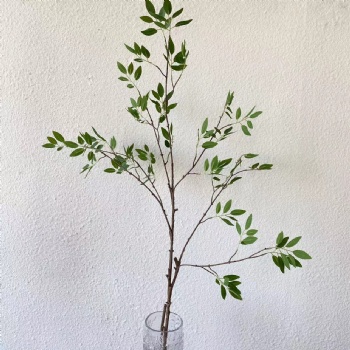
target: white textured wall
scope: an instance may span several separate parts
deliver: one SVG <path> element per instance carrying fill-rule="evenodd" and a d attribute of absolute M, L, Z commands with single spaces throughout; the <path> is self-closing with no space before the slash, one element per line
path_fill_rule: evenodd
<path fill-rule="evenodd" d="M 129 93 L 117 79 L 116 60 L 127 62 L 131 57 L 122 44 L 141 40 L 158 53 L 163 43 L 154 37 L 147 39 L 138 32 L 144 27 L 137 17 L 144 13 L 142 1 L 74 1 L 4 0 L 3 5 L 3 61 L 2 176 L 3 344 L 7 350 L 141 349 L 140 327 L 144 316 L 161 307 L 164 298 L 167 234 L 156 205 L 144 190 L 127 178 L 110 175 L 98 170 L 85 180 L 78 174 L 83 162 L 39 147 L 52 129 L 73 136 L 93 125 L 104 134 L 115 135 L 120 142 L 150 142 L 152 135 L 128 116 L 125 110 Z M 175 120 L 178 176 L 190 165 L 196 129 L 207 116 L 213 120 L 220 110 L 228 89 L 235 89 L 237 103 L 246 110 L 256 103 L 265 113 L 257 122 L 251 139 L 238 134 L 220 147 L 221 154 L 236 156 L 244 152 L 259 152 L 262 158 L 275 164 L 274 171 L 249 175 L 226 196 L 235 200 L 235 205 L 253 212 L 260 239 L 255 245 L 242 249 L 242 256 L 271 244 L 281 229 L 290 235 L 303 235 L 301 246 L 314 257 L 303 269 L 281 274 L 268 258 L 221 269 L 222 273 L 241 274 L 244 301 L 222 300 L 213 278 L 199 270 L 183 270 L 176 290 L 174 310 L 184 317 L 187 350 L 266 350 L 309 350 L 313 349 L 346 350 L 350 348 L 349 314 L 349 225 L 350 1 L 330 1 L 177 1 L 176 7 L 184 5 L 188 18 L 195 18 L 192 25 L 179 30 L 176 39 L 186 38 L 190 51 L 190 62 L 177 96 L 179 104 Z M 199 232 L 188 251 L 187 262 L 219 260 L 233 250 L 235 235 L 223 226 L 208 225 Z M 179 191 L 178 234 L 183 240 L 203 209 L 210 188 L 206 182 L 193 178 L 183 183 Z M 156 83 L 155 71 L 151 70 L 144 77 Z"/>

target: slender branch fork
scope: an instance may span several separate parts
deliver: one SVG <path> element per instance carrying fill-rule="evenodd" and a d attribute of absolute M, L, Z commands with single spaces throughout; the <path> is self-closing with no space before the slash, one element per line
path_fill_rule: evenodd
<path fill-rule="evenodd" d="M 157 189 L 152 181 L 149 181 L 154 191 L 148 186 L 146 182 L 142 181 L 140 177 L 136 175 L 131 171 L 130 170 L 126 170 L 127 173 L 138 181 L 141 185 L 145 187 L 155 199 L 158 203 L 160 206 L 167 224 L 170 229 L 170 224 L 168 216 L 166 211 L 161 197 Z M 100 153 L 111 160 L 116 156 L 119 155 L 124 156 L 124 155 L 114 151 L 113 152 L 107 151 L 100 151 Z M 133 159 L 133 160 L 137 165 L 146 177 L 149 178 L 148 174 L 147 174 L 143 168 L 137 160 Z M 138 174 L 137 171 L 136 174 Z"/>

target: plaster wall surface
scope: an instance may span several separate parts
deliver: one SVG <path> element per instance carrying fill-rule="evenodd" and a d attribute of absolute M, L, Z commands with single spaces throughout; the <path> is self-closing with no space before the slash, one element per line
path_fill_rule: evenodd
<path fill-rule="evenodd" d="M 162 41 L 159 36 L 145 37 L 139 31 L 148 27 L 137 18 L 145 13 L 143 1 L 35 0 L 2 0 L 2 127 L 1 165 L 2 171 L 1 220 L 2 242 L 2 342 L 5 350 L 132 350 L 141 349 L 141 322 L 147 314 L 161 308 L 164 301 L 167 257 L 167 232 L 157 204 L 147 192 L 130 178 L 104 173 L 102 164 L 85 179 L 79 172 L 86 161 L 40 147 L 53 129 L 72 139 L 92 126 L 108 137 L 115 135 L 120 145 L 153 143 L 152 133 L 147 127 L 136 123 L 126 111 L 132 92 L 119 80 L 116 61 L 129 62 L 132 57 L 123 44 L 138 42 L 149 48 L 155 60 L 162 63 Z M 185 38 L 190 52 L 189 63 L 174 99 L 180 104 L 174 112 L 176 176 L 180 177 L 190 167 L 196 141 L 196 130 L 207 116 L 212 125 L 220 113 L 229 89 L 236 91 L 234 105 L 247 112 L 254 104 L 264 112 L 255 122 L 251 138 L 238 133 L 207 154 L 236 158 L 243 153 L 259 153 L 261 160 L 274 164 L 274 171 L 249 173 L 223 196 L 223 201 L 233 198 L 234 206 L 254 214 L 253 226 L 259 229 L 257 242 L 240 250 L 239 256 L 243 257 L 272 244 L 280 230 L 291 236 L 303 236 L 300 246 L 314 257 L 300 269 L 281 274 L 269 256 L 217 269 L 222 274 L 232 273 L 241 275 L 243 302 L 221 299 L 219 289 L 210 275 L 199 269 L 184 268 L 178 281 L 172 309 L 184 318 L 186 350 L 350 350 L 349 314 L 350 286 L 349 241 L 350 209 L 349 163 L 350 59 L 350 1 L 334 1 L 190 1 L 174 1 L 174 8 L 185 7 L 184 18 L 195 18 L 190 26 L 179 28 L 174 37 L 176 46 Z M 185 261 L 191 263 L 220 261 L 232 253 L 238 238 L 234 230 L 212 219 L 202 227 L 188 249 Z M 208 179 L 191 176 L 178 188 L 177 251 L 204 210 L 211 192 Z M 140 88 L 145 92 L 161 80 L 157 71 L 148 66 L 140 80 Z M 160 186 L 161 195 L 167 195 L 166 186 Z M 165 182 L 161 175 L 157 183 Z"/>

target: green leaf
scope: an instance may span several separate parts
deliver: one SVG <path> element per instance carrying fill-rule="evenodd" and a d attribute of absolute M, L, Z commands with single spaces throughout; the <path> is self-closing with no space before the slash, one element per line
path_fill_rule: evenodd
<path fill-rule="evenodd" d="M 187 66 L 188 65 L 183 64 L 181 65 L 172 65 L 171 68 L 176 71 L 180 71 L 184 70 Z"/>
<path fill-rule="evenodd" d="M 296 267 L 300 267 L 301 269 L 302 266 L 299 260 L 295 259 L 294 258 Z"/>
<path fill-rule="evenodd" d="M 202 125 L 201 130 L 201 134 L 205 134 L 206 130 L 207 132 L 208 124 L 208 118 L 206 118 Z"/>
<path fill-rule="evenodd" d="M 241 128 L 244 134 L 248 136 L 252 136 L 251 135 L 248 128 L 246 127 L 248 126 L 242 125 L 241 124 Z"/>
<path fill-rule="evenodd" d="M 229 184 L 231 185 L 235 182 L 241 179 L 243 177 L 236 177 L 232 179 Z"/>
<path fill-rule="evenodd" d="M 238 108 L 236 112 L 236 120 L 238 120 L 241 116 L 241 108 Z"/>
<path fill-rule="evenodd" d="M 153 21 L 153 19 L 151 17 L 147 16 L 141 16 L 140 19 L 145 22 L 148 23 L 152 23 Z"/>
<path fill-rule="evenodd" d="M 301 259 L 312 259 L 312 258 L 309 254 L 302 250 L 294 250 L 293 253 L 295 256 Z"/>
<path fill-rule="evenodd" d="M 297 267 L 296 264 L 295 258 L 291 255 L 288 255 L 287 257 L 289 262 L 293 267 Z"/>
<path fill-rule="evenodd" d="M 218 156 L 217 156 L 213 157 L 213 158 L 211 162 L 211 170 L 213 173 L 215 169 L 216 169 L 218 165 Z"/>
<path fill-rule="evenodd" d="M 174 53 L 175 49 L 174 43 L 171 37 L 169 37 L 169 45 L 168 43 L 169 48 L 169 52 L 172 54 Z"/>
<path fill-rule="evenodd" d="M 181 51 L 179 52 L 175 55 L 174 60 L 175 62 L 180 64 L 184 64 L 186 60 L 186 58 Z"/>
<path fill-rule="evenodd" d="M 170 104 L 168 107 L 169 110 L 174 109 L 177 105 L 177 103 L 173 103 L 175 104 Z"/>
<path fill-rule="evenodd" d="M 178 27 L 186 25 L 190 23 L 191 21 L 192 23 L 192 19 L 189 20 L 181 21 L 177 23 L 176 23 L 175 27 Z"/>
<path fill-rule="evenodd" d="M 228 158 L 230 159 L 225 159 L 219 162 L 219 167 L 221 168 L 225 167 L 231 163 L 232 159 L 233 158 Z"/>
<path fill-rule="evenodd" d="M 247 126 L 251 129 L 253 129 L 253 125 L 251 121 L 249 119 L 247 122 Z"/>
<path fill-rule="evenodd" d="M 77 139 L 79 144 L 82 145 L 85 143 L 84 139 L 80 136 L 79 135 Z"/>
<path fill-rule="evenodd" d="M 258 238 L 256 237 L 251 236 L 247 237 L 244 239 L 243 240 L 241 243 L 242 245 L 246 245 L 253 244 Z"/>
<path fill-rule="evenodd" d="M 173 14 L 172 18 L 176 18 L 177 17 L 183 12 L 183 8 L 182 8 L 178 10 Z"/>
<path fill-rule="evenodd" d="M 144 56 L 148 59 L 150 57 L 150 53 L 146 47 L 142 46 L 141 47 L 141 51 Z"/>
<path fill-rule="evenodd" d="M 257 157 L 258 155 L 259 154 L 254 154 L 248 153 L 250 154 L 246 154 L 244 155 L 246 159 L 247 158 L 248 159 Z"/>
<path fill-rule="evenodd" d="M 232 200 L 228 200 L 230 201 L 227 201 L 224 207 L 223 212 L 226 213 L 230 210 L 232 204 Z"/>
<path fill-rule="evenodd" d="M 256 233 L 259 231 L 255 229 L 251 229 L 247 231 L 246 234 L 247 235 L 251 236 L 256 234 Z"/>
<path fill-rule="evenodd" d="M 284 237 L 284 234 L 282 230 L 277 237 L 276 241 L 276 245 L 280 244 L 282 241 Z"/>
<path fill-rule="evenodd" d="M 170 1 L 168 0 L 164 0 L 163 8 L 164 8 L 165 13 L 169 15 L 170 14 L 172 10 L 172 6 Z"/>
<path fill-rule="evenodd" d="M 132 88 L 135 86 L 132 84 L 128 84 L 127 87 L 131 89 Z"/>
<path fill-rule="evenodd" d="M 145 0 L 146 6 L 147 11 L 150 12 L 155 13 L 155 8 L 151 1 L 149 0 Z"/>
<path fill-rule="evenodd" d="M 270 170 L 273 166 L 273 164 L 263 164 L 261 165 L 260 165 L 258 169 L 261 170 Z"/>
<path fill-rule="evenodd" d="M 232 102 L 233 94 L 232 96 L 230 91 L 229 91 L 227 96 L 225 104 L 227 105 L 225 106 L 229 106 Z M 231 109 L 228 110 L 232 111 Z"/>
<path fill-rule="evenodd" d="M 168 102 L 170 100 L 174 93 L 174 90 L 173 90 L 167 94 L 166 99 Z"/>
<path fill-rule="evenodd" d="M 209 161 L 207 158 L 204 163 L 204 169 L 206 172 L 209 168 Z"/>
<path fill-rule="evenodd" d="M 223 299 L 225 299 L 227 294 L 226 289 L 222 284 L 221 287 L 221 295 Z"/>
<path fill-rule="evenodd" d="M 58 132 L 57 131 L 53 131 L 53 134 L 57 141 L 62 142 L 66 141 L 65 140 L 63 136 Z"/>
<path fill-rule="evenodd" d="M 217 144 L 216 142 L 210 141 L 206 141 L 208 142 L 204 142 L 202 145 L 203 148 L 206 149 L 212 148 L 216 146 Z"/>
<path fill-rule="evenodd" d="M 85 149 L 83 148 L 78 148 L 74 150 L 70 155 L 70 157 L 75 157 L 80 155 L 84 153 Z"/>
<path fill-rule="evenodd" d="M 140 65 L 136 70 L 134 76 L 137 81 L 141 76 L 142 72 L 142 68 Z"/>
<path fill-rule="evenodd" d="M 94 157 L 94 154 L 91 150 L 88 154 L 88 160 L 91 161 L 92 161 Z"/>
<path fill-rule="evenodd" d="M 104 170 L 104 172 L 109 173 L 115 173 L 116 170 L 113 168 L 108 168 Z"/>
<path fill-rule="evenodd" d="M 157 87 L 157 91 L 160 97 L 163 97 L 164 93 L 164 88 L 162 84 L 160 82 Z"/>
<path fill-rule="evenodd" d="M 129 51 L 134 54 L 136 54 L 136 51 L 131 47 L 126 44 L 124 44 L 128 51 Z"/>
<path fill-rule="evenodd" d="M 113 136 L 110 141 L 110 146 L 113 151 L 116 147 L 117 145 L 117 142 L 114 136 Z"/>
<path fill-rule="evenodd" d="M 153 28 L 149 28 L 140 32 L 147 36 L 151 36 L 157 33 L 157 29 Z"/>
<path fill-rule="evenodd" d="M 255 118 L 259 116 L 262 112 L 260 111 L 258 111 L 254 113 L 248 118 Z"/>
<path fill-rule="evenodd" d="M 290 266 L 288 258 L 285 254 L 281 253 L 281 257 L 286 268 L 287 267 L 289 270 L 290 268 Z"/>
<path fill-rule="evenodd" d="M 77 148 L 78 146 L 79 145 L 74 142 L 70 141 L 65 141 L 64 143 L 67 147 L 72 148 Z"/>
<path fill-rule="evenodd" d="M 240 224 L 237 222 L 236 225 L 236 229 L 239 235 L 241 235 L 242 231 Z"/>
<path fill-rule="evenodd" d="M 300 239 L 303 237 L 299 236 L 295 238 L 290 241 L 286 246 L 288 248 L 295 246 L 300 240 Z"/>
<path fill-rule="evenodd" d="M 219 218 L 228 225 L 230 226 L 234 226 L 234 224 L 230 221 L 229 220 L 224 218 Z"/>
<path fill-rule="evenodd" d="M 55 148 L 55 145 L 51 143 L 46 143 L 48 144 L 43 144 L 42 147 L 47 148 Z"/>
<path fill-rule="evenodd" d="M 281 267 L 279 265 L 278 257 L 274 255 L 272 257 L 273 262 L 275 263 L 277 267 Z"/>
<path fill-rule="evenodd" d="M 229 292 L 233 298 L 234 298 L 238 300 L 242 300 L 242 298 L 241 294 L 237 293 L 237 292 L 230 289 Z"/>
<path fill-rule="evenodd" d="M 85 140 L 87 144 L 88 143 L 90 145 L 92 144 L 92 140 L 90 135 L 86 132 L 85 134 L 82 134 L 82 136 Z"/>
<path fill-rule="evenodd" d="M 117 63 L 118 69 L 122 72 L 120 73 L 127 74 L 127 71 L 125 67 L 122 63 L 118 62 Z"/>
<path fill-rule="evenodd" d="M 224 276 L 223 276 L 225 280 L 230 281 L 228 282 L 233 281 L 234 281 L 240 278 L 238 275 L 226 275 Z"/>
<path fill-rule="evenodd" d="M 279 266 L 282 273 L 284 273 L 284 266 L 285 268 L 283 260 L 280 256 L 276 259 L 278 259 Z"/>
<path fill-rule="evenodd" d="M 57 143 L 56 139 L 52 137 L 47 137 L 48 141 L 52 144 L 56 145 Z"/>
<path fill-rule="evenodd" d="M 247 219 L 245 225 L 245 230 L 249 229 L 252 223 L 252 214 L 250 214 Z"/>
<path fill-rule="evenodd" d="M 221 202 L 217 203 L 216 208 L 216 214 L 218 214 L 221 210 L 221 203 L 219 203 Z"/>
<path fill-rule="evenodd" d="M 231 215 L 235 216 L 242 215 L 247 211 L 240 209 L 236 209 L 231 211 Z"/>
<path fill-rule="evenodd" d="M 170 137 L 169 133 L 165 128 L 161 128 L 163 136 L 164 136 L 164 138 L 170 141 Z"/>
<path fill-rule="evenodd" d="M 282 241 L 276 246 L 279 248 L 280 248 L 284 247 L 287 242 L 288 242 L 289 238 L 290 237 L 284 237 Z"/>
<path fill-rule="evenodd" d="M 93 126 L 92 128 L 94 132 L 97 137 L 104 141 L 106 141 L 96 130 Z"/>
<path fill-rule="evenodd" d="M 134 67 L 132 62 L 131 62 L 128 67 L 128 74 L 131 75 L 133 73 Z"/>

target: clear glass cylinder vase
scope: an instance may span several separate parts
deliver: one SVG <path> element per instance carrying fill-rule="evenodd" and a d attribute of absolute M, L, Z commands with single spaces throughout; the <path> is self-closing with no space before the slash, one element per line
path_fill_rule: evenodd
<path fill-rule="evenodd" d="M 144 324 L 143 333 L 143 350 L 184 350 L 183 322 L 180 316 L 174 313 L 170 313 L 169 322 L 169 326 L 168 331 L 166 336 L 160 329 L 161 327 L 162 316 L 162 312 L 158 311 L 150 314 L 146 319 Z M 164 338 L 164 337 L 166 337 L 166 343 Z"/>

